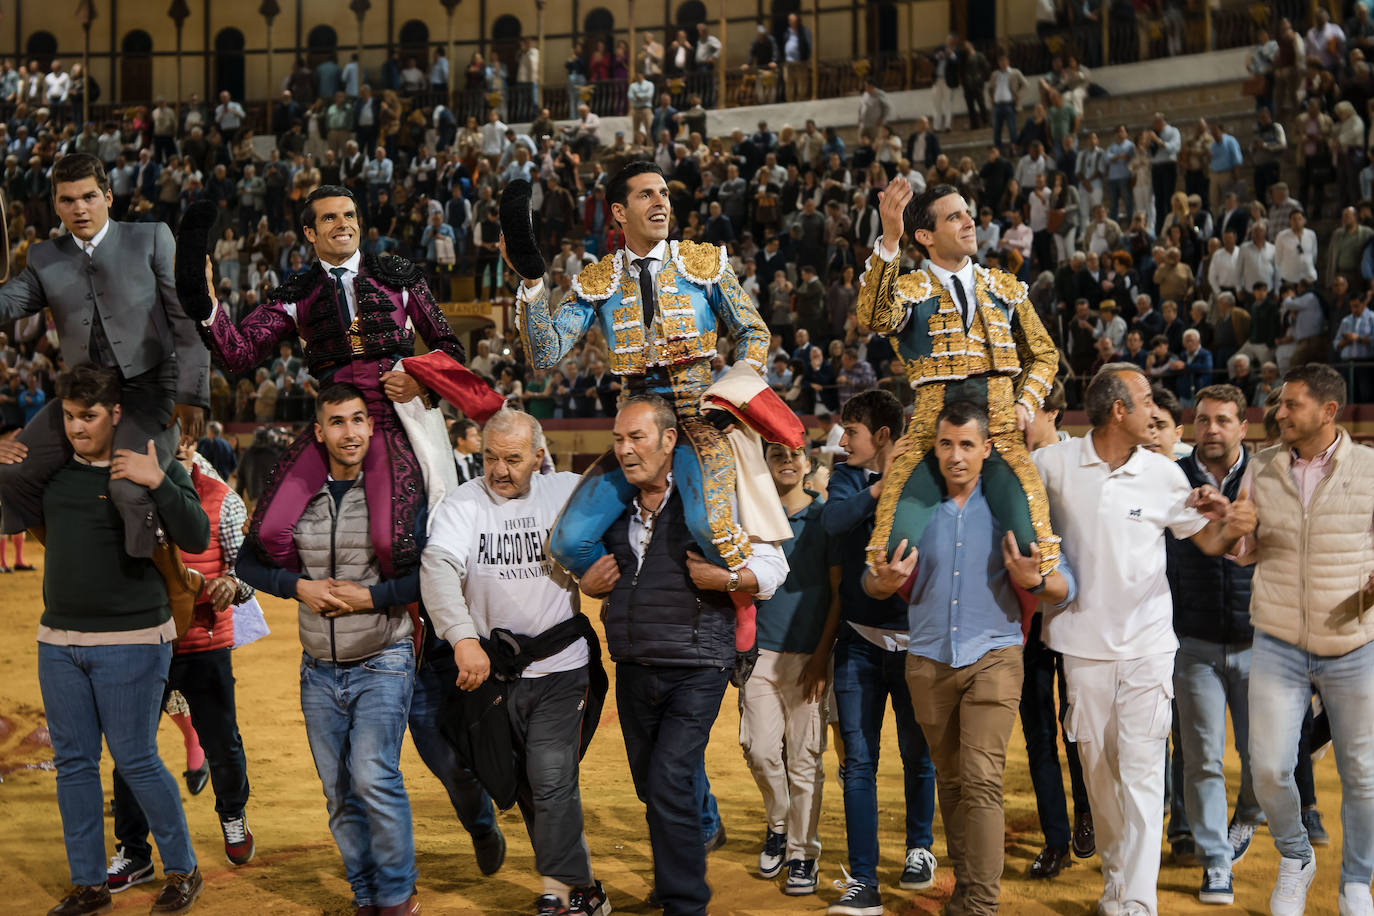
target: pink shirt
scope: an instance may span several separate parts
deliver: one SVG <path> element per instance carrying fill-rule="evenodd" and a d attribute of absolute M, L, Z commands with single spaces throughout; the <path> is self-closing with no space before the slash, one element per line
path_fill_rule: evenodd
<path fill-rule="evenodd" d="M 1300 459 L 1296 450 L 1291 450 L 1290 476 L 1299 494 L 1303 507 L 1307 507 L 1317 487 L 1330 473 L 1330 461 L 1341 441 L 1341 436 L 1339 432 L 1330 446 L 1310 459 Z M 1250 535 L 1239 540 L 1229 557 L 1242 565 L 1254 563 L 1256 546 L 1254 535 Z M 1253 463 L 1247 467 L 1239 492 L 1250 494 L 1250 498 L 1254 500 L 1253 485 Z"/>

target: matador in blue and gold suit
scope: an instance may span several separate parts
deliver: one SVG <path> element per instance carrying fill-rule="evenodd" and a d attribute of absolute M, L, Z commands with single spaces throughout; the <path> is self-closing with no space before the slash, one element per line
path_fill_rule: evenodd
<path fill-rule="evenodd" d="M 571 289 L 551 312 L 546 285 L 520 289 L 517 317 L 526 355 L 534 367 L 555 369 L 592 325 L 599 325 L 608 343 L 608 369 L 622 380 L 622 394 L 659 394 L 675 408 L 679 423 L 679 444 L 673 456 L 673 483 L 680 492 L 688 525 L 705 558 L 734 570 L 742 567 L 751 553 L 749 537 L 735 520 L 732 505 L 736 476 L 733 452 L 725 435 L 702 416 L 701 396 L 713 382 L 710 364 L 721 338 L 733 340 L 736 360 L 762 371 L 770 339 L 769 330 L 728 263 L 724 249 L 707 243 L 659 241 L 646 257 L 656 258 L 652 325 L 646 328 L 635 256 L 627 250 L 608 254 L 576 275 Z M 612 452 L 607 452 L 583 478 L 550 535 L 550 554 L 579 578 L 605 551 L 600 538 L 631 503 L 637 491 L 625 479 Z"/>

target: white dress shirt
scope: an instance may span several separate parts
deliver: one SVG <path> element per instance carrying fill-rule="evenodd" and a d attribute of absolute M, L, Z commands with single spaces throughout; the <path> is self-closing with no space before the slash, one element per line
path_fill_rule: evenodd
<path fill-rule="evenodd" d="M 965 258 L 963 265 L 956 271 L 952 272 L 930 262 L 930 271 L 950 295 L 956 308 L 962 308 L 960 299 L 954 287 L 955 282 L 961 284 L 965 293 L 968 307 L 963 312 L 964 327 L 969 328 L 976 308 L 974 265 L 971 259 Z"/>

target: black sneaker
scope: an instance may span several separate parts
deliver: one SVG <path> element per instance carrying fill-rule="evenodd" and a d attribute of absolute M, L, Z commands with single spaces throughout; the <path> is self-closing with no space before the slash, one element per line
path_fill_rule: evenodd
<path fill-rule="evenodd" d="M 899 882 L 899 887 L 904 890 L 922 890 L 930 887 L 933 882 L 933 875 L 937 865 L 936 859 L 928 849 L 920 847 L 916 847 L 907 850 L 905 864 Z"/>
<path fill-rule="evenodd" d="M 845 887 L 845 892 L 841 898 L 827 908 L 827 916 L 883 916 L 884 911 L 879 890 L 876 886 L 851 881 Z"/>
<path fill-rule="evenodd" d="M 75 885 L 59 903 L 49 910 L 47 916 L 89 916 L 111 912 L 113 907 L 110 891 L 106 885 L 90 886 Z"/>
<path fill-rule="evenodd" d="M 1305 809 L 1301 813 L 1301 821 L 1308 834 L 1309 841 L 1312 846 L 1325 846 L 1330 845 L 1330 837 L 1323 825 L 1321 815 L 1318 809 L 1314 807 Z"/>
<path fill-rule="evenodd" d="M 136 885 L 153 881 L 155 876 L 152 862 L 148 860 L 136 861 L 124 856 L 124 846 L 116 846 L 116 851 L 107 869 L 107 883 L 110 893 L 116 894 Z"/>
<path fill-rule="evenodd" d="M 570 916 L 570 911 L 557 897 L 551 894 L 544 894 L 535 900 L 535 916 Z"/>
<path fill-rule="evenodd" d="M 594 881 L 591 885 L 574 888 L 570 891 L 568 909 L 570 916 L 608 916 L 613 911 L 600 881 Z"/>
<path fill-rule="evenodd" d="M 492 829 L 487 833 L 479 837 L 473 836 L 474 852 L 479 869 L 484 876 L 489 876 L 496 873 L 502 867 L 506 853 L 506 841 L 498 825 L 493 825 Z"/>
<path fill-rule="evenodd" d="M 814 893 L 818 884 L 818 864 L 816 859 L 794 859 L 787 863 L 788 876 L 784 886 L 784 894 L 798 896 Z"/>
<path fill-rule="evenodd" d="M 760 876 L 766 879 L 771 879 L 778 875 L 782 868 L 787 844 L 787 833 L 777 833 L 767 828 L 762 850 L 759 856 L 758 865 Z"/>

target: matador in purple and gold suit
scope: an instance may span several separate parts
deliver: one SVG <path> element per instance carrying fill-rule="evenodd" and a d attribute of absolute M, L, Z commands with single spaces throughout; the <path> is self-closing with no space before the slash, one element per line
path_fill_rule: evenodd
<path fill-rule="evenodd" d="M 346 381 L 363 391 L 375 431 L 362 468 L 372 539 L 384 578 L 401 576 L 417 567 L 421 552 L 414 535 L 418 515 L 426 506 L 426 490 L 419 460 L 394 407 L 384 392 L 381 376 L 413 353 L 416 333 L 432 351 L 441 351 L 453 359 L 455 372 L 463 372 L 464 350 L 432 297 L 420 268 L 404 258 L 367 256 L 357 251 L 340 266 L 329 270 L 318 259 L 308 271 L 285 282 L 236 326 L 224 310 L 218 307 L 201 328 L 214 356 L 233 374 L 249 373 L 284 340 L 299 335 L 308 372 L 322 385 Z M 324 450 L 308 428 L 285 452 L 272 471 L 252 519 L 250 539 L 264 559 L 284 569 L 300 570 L 291 532 L 311 497 L 326 483 L 328 465 Z"/>

